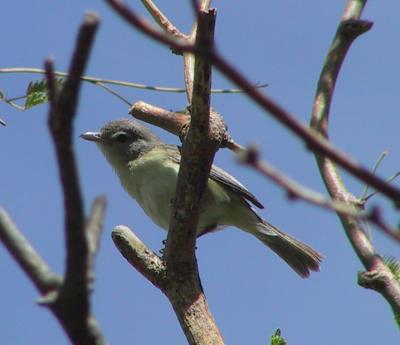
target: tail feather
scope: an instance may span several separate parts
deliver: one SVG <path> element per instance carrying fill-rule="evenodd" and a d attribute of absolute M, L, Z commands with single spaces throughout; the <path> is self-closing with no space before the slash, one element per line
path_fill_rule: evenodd
<path fill-rule="evenodd" d="M 253 234 L 278 255 L 297 273 L 304 278 L 309 276 L 311 271 L 319 271 L 319 266 L 322 259 L 322 255 L 309 246 L 299 241 L 270 224 L 265 221 L 257 225 L 258 232 Z"/>

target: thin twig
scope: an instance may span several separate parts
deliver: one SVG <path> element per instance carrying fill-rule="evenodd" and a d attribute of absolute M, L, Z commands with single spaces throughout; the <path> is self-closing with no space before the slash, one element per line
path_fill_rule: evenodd
<path fill-rule="evenodd" d="M 113 90 L 111 88 L 100 82 L 93 83 L 99 86 L 116 97 L 129 106 L 131 106 L 131 103 L 126 99 L 122 96 Z"/>
<path fill-rule="evenodd" d="M 167 33 L 175 37 L 185 39 L 186 37 L 181 31 L 177 29 L 161 10 L 150 0 L 141 0 L 142 3 L 146 8 L 153 18 L 162 29 Z"/>
<path fill-rule="evenodd" d="M 378 193 L 376 190 L 368 195 L 362 198 L 360 198 L 360 202 L 365 204 L 369 199 Z M 386 180 L 386 183 L 389 183 L 396 179 L 400 176 L 400 172 L 397 172 L 394 174 Z"/>
<path fill-rule="evenodd" d="M 6 100 L 10 102 L 14 102 L 18 100 L 24 99 L 28 96 L 26 95 L 22 95 L 24 96 L 19 96 L 11 98 L 7 98 Z"/>
<path fill-rule="evenodd" d="M 370 218 L 385 234 L 399 243 L 400 243 L 400 229 L 395 229 L 388 226 L 383 220 L 382 214 L 381 210 L 378 207 L 374 207 L 370 214 Z"/>
<path fill-rule="evenodd" d="M 368 219 L 370 215 L 346 203 L 329 199 L 321 194 L 301 185 L 290 178 L 267 162 L 260 159 L 258 150 L 255 148 L 249 148 L 248 150 L 240 151 L 238 153 L 238 159 L 243 163 L 247 164 L 263 175 L 269 178 L 286 191 L 289 199 L 300 199 L 317 206 L 340 213 L 363 219 Z"/>
<path fill-rule="evenodd" d="M 182 93 L 186 90 L 182 88 L 177 88 L 157 86 L 149 86 L 142 84 L 116 80 L 110 79 L 106 79 L 89 76 L 81 76 L 80 79 L 85 81 L 94 83 L 95 84 L 99 82 L 104 84 L 108 84 L 120 86 L 129 87 L 147 90 L 154 91 L 167 92 Z M 24 73 L 41 74 L 45 74 L 45 70 L 40 68 L 20 67 L 14 68 L 1 68 L 0 73 Z M 60 77 L 68 77 L 68 73 L 59 71 L 54 71 L 54 75 Z"/>
<path fill-rule="evenodd" d="M 141 89 L 150 91 L 167 92 L 178 93 L 182 93 L 187 92 L 185 88 L 166 87 L 160 86 L 150 86 L 138 83 L 110 79 L 106 79 L 89 76 L 81 76 L 80 79 L 84 81 L 93 83 L 95 85 L 99 83 Z M 18 67 L 14 68 L 0 68 L 0 73 L 21 73 L 42 74 L 46 73 L 45 69 L 25 67 Z M 225 89 L 217 88 L 210 91 L 213 93 L 218 94 L 243 93 L 243 90 L 239 89 Z M 68 73 L 58 71 L 54 71 L 54 76 L 63 77 L 68 77 Z M 264 88 L 269 85 L 265 83 L 257 83 L 252 86 L 255 88 Z M 17 103 L 16 106 L 21 107 Z"/>
<path fill-rule="evenodd" d="M 269 178 L 284 189 L 291 200 L 296 199 L 300 199 L 319 207 L 337 212 L 338 214 L 353 217 L 364 221 L 373 223 L 385 233 L 400 243 L 400 229 L 394 229 L 389 226 L 383 221 L 379 209 L 375 207 L 370 211 L 363 211 L 358 207 L 359 202 L 355 202 L 355 204 L 350 204 L 347 202 L 336 199 L 329 199 L 318 193 L 306 187 L 299 184 L 266 162 L 260 159 L 258 150 L 254 147 L 247 150 L 243 149 L 237 151 L 238 159 L 243 163 L 247 164 L 263 175 Z M 363 199 L 359 201 L 363 203 Z"/>
<path fill-rule="evenodd" d="M 388 154 L 388 151 L 386 150 L 384 151 L 383 151 L 375 163 L 373 167 L 372 172 L 374 174 L 376 174 L 376 172 L 379 166 L 383 160 Z M 367 195 L 369 187 L 369 185 L 365 185 L 363 192 L 360 198 L 360 200 L 364 200 Z"/>
<path fill-rule="evenodd" d="M 1 99 L 1 100 L 8 104 L 15 109 L 19 110 L 20 111 L 24 111 L 26 110 L 25 106 L 22 106 L 5 98 Z"/>

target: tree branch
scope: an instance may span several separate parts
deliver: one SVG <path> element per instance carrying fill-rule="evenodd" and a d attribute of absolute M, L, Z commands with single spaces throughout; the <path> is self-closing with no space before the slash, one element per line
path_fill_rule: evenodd
<path fill-rule="evenodd" d="M 189 128 L 191 117 L 189 113 L 177 112 L 170 111 L 141 101 L 138 101 L 133 104 L 129 111 L 130 114 L 136 118 L 161 128 L 177 136 L 184 142 Z M 240 145 L 235 143 L 233 139 L 229 135 L 226 130 L 227 126 L 225 124 L 223 119 L 219 113 L 211 109 L 210 114 L 210 119 L 209 119 L 211 126 L 215 126 L 225 130 L 221 131 L 222 140 L 219 147 L 222 148 L 226 147 L 234 151 L 243 149 Z"/>
<path fill-rule="evenodd" d="M 129 111 L 131 115 L 138 119 L 157 126 L 175 135 L 179 136 L 184 126 L 188 125 L 190 121 L 190 115 L 183 113 L 170 111 L 144 102 L 142 101 L 138 101 L 133 104 Z"/>
<path fill-rule="evenodd" d="M 252 147 L 247 150 L 238 153 L 238 159 L 243 163 L 252 167 L 264 176 L 270 179 L 285 190 L 289 199 L 293 200 L 296 199 L 301 199 L 312 204 L 326 209 L 367 220 L 369 218 L 369 214 L 356 209 L 343 202 L 329 199 L 318 193 L 306 187 L 299 184 L 295 181 L 288 177 L 283 173 L 275 168 L 270 164 L 260 159 L 259 152 L 256 148 Z"/>
<path fill-rule="evenodd" d="M 221 137 L 213 128 L 209 128 L 211 73 L 211 65 L 205 60 L 197 57 L 193 83 L 193 91 L 191 107 L 190 127 L 181 152 L 182 156 L 180 169 L 178 177 L 176 198 L 165 250 L 165 258 L 167 263 L 172 262 L 193 265 L 193 260 L 200 200 L 206 185 L 214 154 L 218 148 Z M 207 47 L 212 45 L 216 12 L 202 13 L 199 20 L 203 26 L 198 32 L 197 44 Z"/>
<path fill-rule="evenodd" d="M 140 89 L 148 91 L 169 92 L 172 93 L 182 93 L 187 92 L 185 88 L 172 87 L 160 86 L 153 86 L 137 83 L 130 82 L 119 80 L 107 79 L 89 76 L 80 76 L 81 80 L 91 83 L 95 85 L 107 84 L 125 87 L 128 87 Z M 13 68 L 0 68 L 0 73 L 22 73 L 41 74 L 45 74 L 46 70 L 41 68 L 19 67 Z M 215 89 L 212 89 L 211 92 L 217 94 L 243 93 L 243 90 L 239 89 L 224 89 L 219 88 Z M 53 71 L 54 76 L 63 77 L 68 77 L 68 73 L 63 72 L 59 71 Z M 257 84 L 259 83 L 253 85 L 254 88 L 263 88 L 268 86 L 268 84 Z M 12 101 L 17 99 L 8 99 L 8 101 Z M 25 98 L 26 96 L 21 97 Z"/>
<path fill-rule="evenodd" d="M 379 207 L 375 207 L 370 211 L 364 211 L 364 199 L 357 199 L 353 196 L 353 204 L 334 199 L 329 199 L 318 193 L 306 187 L 299 184 L 295 181 L 291 179 L 268 163 L 260 159 L 258 150 L 252 147 L 247 150 L 243 148 L 237 151 L 237 158 L 243 163 L 252 167 L 264 176 L 272 180 L 286 191 L 289 199 L 300 199 L 312 204 L 335 212 L 341 214 L 357 218 L 359 220 L 369 221 L 375 225 L 391 238 L 400 243 L 400 233 L 399 229 L 394 229 L 389 226 L 383 221 Z"/>
<path fill-rule="evenodd" d="M 153 1 L 149 0 L 141 0 L 142 3 L 153 18 L 162 29 L 167 33 L 173 36 L 179 38 L 184 39 L 188 38 L 181 31 L 176 28 L 173 24 L 159 8 L 155 5 Z"/>
<path fill-rule="evenodd" d="M 366 1 L 349 0 L 347 4 L 322 70 L 319 80 L 312 113 L 311 128 L 328 140 L 328 128 L 329 112 L 335 85 L 339 71 L 349 48 L 354 40 L 369 29 L 373 25 L 369 22 L 359 20 Z M 396 316 L 400 316 L 400 285 L 387 266 L 376 252 L 368 238 L 359 219 L 349 215 L 337 212 L 339 217 L 350 241 L 356 253 L 368 272 L 360 276 L 359 284 L 365 287 L 373 288 L 384 296 L 391 306 Z M 357 210 L 359 206 L 359 202 L 346 188 L 336 167 L 335 162 L 322 152 L 316 152 L 316 158 L 320 171 L 328 191 L 333 199 L 347 204 Z M 395 194 L 391 194 L 397 205 L 399 201 Z M 368 284 L 361 278 L 368 276 Z M 375 222 L 379 225 L 379 219 L 375 216 Z"/>
<path fill-rule="evenodd" d="M 170 300 L 183 330 L 190 344 L 224 344 L 221 335 L 211 315 L 201 286 L 195 254 L 196 233 L 199 214 L 199 207 L 201 198 L 206 186 L 214 155 L 223 137 L 224 126 L 215 126 L 209 121 L 210 107 L 211 73 L 211 66 L 208 61 L 197 56 L 195 60 L 194 76 L 190 109 L 191 117 L 190 126 L 181 151 L 181 161 L 176 190 L 176 199 L 174 205 L 164 253 L 167 276 L 171 278 L 166 293 Z M 216 12 L 211 11 L 199 13 L 198 22 L 199 27 L 197 32 L 196 45 L 200 45 L 205 49 L 210 49 L 213 43 Z"/>
<path fill-rule="evenodd" d="M 174 309 L 183 330 L 190 344 L 223 344 L 223 339 L 211 315 L 201 286 L 195 254 L 196 231 L 199 213 L 199 202 L 207 182 L 214 155 L 224 136 L 226 129 L 222 121 L 210 121 L 211 64 L 200 56 L 196 56 L 190 91 L 190 123 L 181 152 L 181 161 L 177 184 L 176 194 L 171 221 L 163 257 L 165 269 L 161 276 L 166 276 L 160 284 L 160 273 L 153 273 L 150 265 L 153 261 L 149 258 L 149 254 L 158 263 L 158 259 L 145 246 L 141 241 L 131 234 L 127 235 L 121 228 L 113 230 L 113 238 L 120 250 L 130 263 L 166 294 Z M 207 51 L 212 48 L 216 11 L 199 12 L 198 27 L 195 45 Z M 158 35 L 150 25 L 135 15 L 121 1 L 107 1 L 124 18 L 135 21 L 138 25 L 143 26 Z M 143 104 L 139 104 L 141 111 L 137 112 L 138 104 L 131 109 L 131 113 L 150 118 L 150 122 L 170 122 L 172 114 L 159 109 L 153 109 L 158 115 L 165 116 L 161 120 L 152 114 L 148 115 L 148 108 L 144 110 Z M 180 116 L 181 121 L 176 121 L 167 125 L 168 130 L 173 131 L 186 127 L 187 121 Z"/>
<path fill-rule="evenodd" d="M 195 63 L 196 55 L 191 52 L 187 51 L 187 52 L 183 51 L 184 71 L 184 76 L 186 92 L 188 103 L 191 104 L 192 100 L 191 98 L 193 93 L 193 86 Z M 212 0 L 202 0 L 200 6 L 196 1 L 192 2 L 192 7 L 193 7 L 196 19 L 190 34 L 187 39 L 187 44 L 195 44 L 198 26 L 199 16 L 200 11 L 208 11 L 211 1 Z"/>
<path fill-rule="evenodd" d="M 59 94 L 57 94 L 55 87 L 52 61 L 47 60 L 46 65 L 46 78 L 49 91 L 50 107 L 48 124 L 55 148 L 64 200 L 65 214 L 66 266 L 64 280 L 54 301 L 49 301 L 49 304 L 73 343 L 85 345 L 92 344 L 104 344 L 105 342 L 95 320 L 90 314 L 90 287 L 92 275 L 89 268 L 93 265 L 93 258 L 97 245 L 89 240 L 97 242 L 97 238 L 103 212 L 104 202 L 97 201 L 95 209 L 89 222 L 89 227 L 85 228 L 83 205 L 73 146 L 73 121 L 76 115 L 81 79 L 88 61 L 98 24 L 98 18 L 93 14 L 87 14 L 79 31 L 76 44 L 67 78 Z"/>
<path fill-rule="evenodd" d="M 46 263 L 35 250 L 14 223 L 4 209 L 0 208 L 0 239 L 11 254 L 26 274 L 35 285 L 40 292 L 44 295 L 56 290 L 60 285 L 62 281 L 61 277 L 58 276 L 52 272 Z"/>
<path fill-rule="evenodd" d="M 112 230 L 112 239 L 119 250 L 129 263 L 154 285 L 163 291 L 165 290 L 166 280 L 166 272 L 165 265 L 162 259 L 145 245 L 127 226 L 119 225 Z"/>
<path fill-rule="evenodd" d="M 47 80 L 52 101 L 50 105 L 49 118 L 49 126 L 55 147 L 59 169 L 59 173 L 63 189 L 65 211 L 65 228 L 67 252 L 65 282 L 62 288 L 60 299 L 65 298 L 64 294 L 73 294 L 80 297 L 86 288 L 86 267 L 88 252 L 86 237 L 84 229 L 84 220 L 83 205 L 72 142 L 73 121 L 76 111 L 80 86 L 80 77 L 83 73 L 98 24 L 97 19 L 94 15 L 88 15 L 80 30 L 68 77 L 59 95 L 53 95 L 53 87 L 52 68 L 48 69 Z M 78 309 L 85 308 L 85 297 L 76 304 Z M 86 314 L 80 312 L 76 314 Z"/>
<path fill-rule="evenodd" d="M 396 229 L 389 226 L 383 221 L 380 209 L 378 207 L 374 207 L 369 218 L 371 222 L 372 222 L 378 226 L 385 234 L 394 240 L 400 243 L 400 229 Z"/>

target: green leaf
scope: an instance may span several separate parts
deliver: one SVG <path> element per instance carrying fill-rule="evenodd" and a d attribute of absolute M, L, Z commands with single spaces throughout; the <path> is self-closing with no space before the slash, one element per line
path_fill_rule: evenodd
<path fill-rule="evenodd" d="M 395 313 L 394 316 L 395 320 L 397 324 L 398 328 L 400 328 L 400 315 Z"/>
<path fill-rule="evenodd" d="M 34 106 L 40 105 L 48 102 L 48 96 L 47 85 L 46 80 L 43 79 L 35 82 L 30 82 L 27 88 L 26 94 L 25 109 L 26 110 Z M 55 80 L 56 90 L 58 91 L 61 87 L 63 82 L 63 78 L 56 78 Z"/>
<path fill-rule="evenodd" d="M 34 106 L 46 103 L 48 102 L 47 90 L 47 86 L 45 80 L 42 80 L 34 82 L 30 82 L 27 88 L 26 95 L 27 95 L 25 103 L 25 109 L 28 109 Z"/>
<path fill-rule="evenodd" d="M 392 257 L 384 257 L 383 260 L 386 265 L 390 271 L 391 271 L 394 276 L 396 280 L 396 281 L 400 283 L 400 263 L 396 258 Z"/>
<path fill-rule="evenodd" d="M 275 331 L 275 334 L 271 336 L 270 341 L 271 339 L 270 344 L 273 345 L 285 345 L 287 344 L 286 340 L 282 337 L 281 336 L 281 332 L 279 328 Z"/>

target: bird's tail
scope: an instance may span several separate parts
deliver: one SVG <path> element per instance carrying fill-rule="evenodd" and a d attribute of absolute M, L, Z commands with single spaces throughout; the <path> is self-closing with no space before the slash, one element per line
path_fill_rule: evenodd
<path fill-rule="evenodd" d="M 257 223 L 257 232 L 253 233 L 256 237 L 271 249 L 278 255 L 296 272 L 303 278 L 310 276 L 310 271 L 319 271 L 319 265 L 322 259 L 322 255 L 309 246 L 297 240 L 265 221 Z"/>

